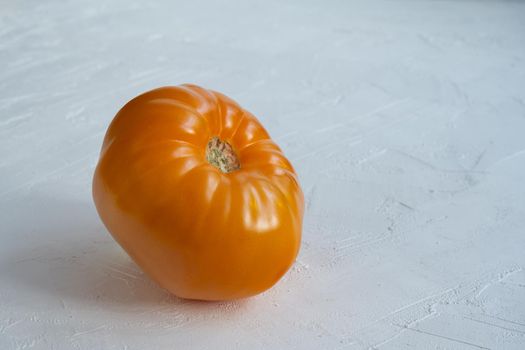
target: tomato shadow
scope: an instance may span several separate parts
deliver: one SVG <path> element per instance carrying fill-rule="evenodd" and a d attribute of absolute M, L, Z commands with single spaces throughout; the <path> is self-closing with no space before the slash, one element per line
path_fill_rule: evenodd
<path fill-rule="evenodd" d="M 233 313 L 246 305 L 244 300 L 223 303 L 186 300 L 178 298 L 164 290 L 147 277 L 111 237 L 99 219 L 92 203 L 70 200 L 33 196 L 22 200 L 21 205 L 31 210 L 32 214 L 30 220 L 11 221 L 10 230 L 9 253 L 2 257 L 2 263 L 0 267 L 1 280 L 8 283 L 10 289 L 24 291 L 23 295 L 32 295 L 39 300 L 46 300 L 50 305 L 64 303 L 71 305 L 92 306 L 96 308 L 134 310 L 138 312 L 146 312 L 156 309 L 175 309 L 186 314 L 205 313 L 228 310 Z"/>

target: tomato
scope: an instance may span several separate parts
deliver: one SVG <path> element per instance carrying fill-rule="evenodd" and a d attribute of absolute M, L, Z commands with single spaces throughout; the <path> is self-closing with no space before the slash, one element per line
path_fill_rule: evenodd
<path fill-rule="evenodd" d="M 128 102 L 117 114 L 107 130 L 103 143 L 93 182 L 93 198 L 100 217 L 114 238 L 143 270 L 163 287 L 179 297 L 204 300 L 226 300 L 246 297 L 263 292 L 275 284 L 293 264 L 299 250 L 304 206 L 304 198 L 294 169 L 257 119 L 231 99 L 219 93 L 193 85 L 183 85 L 175 87 L 164 87 L 147 92 Z"/>

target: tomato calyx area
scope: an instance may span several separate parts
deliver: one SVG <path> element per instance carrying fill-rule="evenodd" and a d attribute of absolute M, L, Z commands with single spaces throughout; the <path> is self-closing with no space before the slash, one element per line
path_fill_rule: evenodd
<path fill-rule="evenodd" d="M 226 141 L 222 140 L 218 137 L 214 135 L 208 142 L 206 149 L 206 159 L 210 164 L 218 169 L 224 173 L 228 173 L 240 169 L 240 162 L 238 157 L 232 146 Z"/>

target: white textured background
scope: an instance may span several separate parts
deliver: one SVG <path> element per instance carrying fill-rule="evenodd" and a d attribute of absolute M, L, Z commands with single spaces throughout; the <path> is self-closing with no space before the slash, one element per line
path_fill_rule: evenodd
<path fill-rule="evenodd" d="M 0 1 L 0 349 L 525 349 L 525 2 L 513 1 L 245 1 L 217 3 L 212 1 Z M 295 266 L 275 288 L 249 300 L 227 303 L 202 303 L 179 300 L 158 288 L 135 266 L 110 237 L 97 216 L 91 198 L 91 179 L 104 131 L 117 110 L 130 98 L 153 87 L 193 82 L 226 93 L 257 115 L 284 150 L 299 172 L 307 202 L 303 246 Z"/>

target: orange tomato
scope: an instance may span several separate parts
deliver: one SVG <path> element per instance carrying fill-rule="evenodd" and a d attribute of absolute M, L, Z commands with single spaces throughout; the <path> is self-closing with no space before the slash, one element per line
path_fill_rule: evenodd
<path fill-rule="evenodd" d="M 107 130 L 93 181 L 93 198 L 102 221 L 116 240 L 148 275 L 169 291 L 182 298 L 209 300 L 226 300 L 246 297 L 263 292 L 276 283 L 292 265 L 299 249 L 304 205 L 303 195 L 294 169 L 257 119 L 225 95 L 193 85 L 184 85 L 175 87 L 164 87 L 145 93 L 128 102 L 117 114 Z"/>

